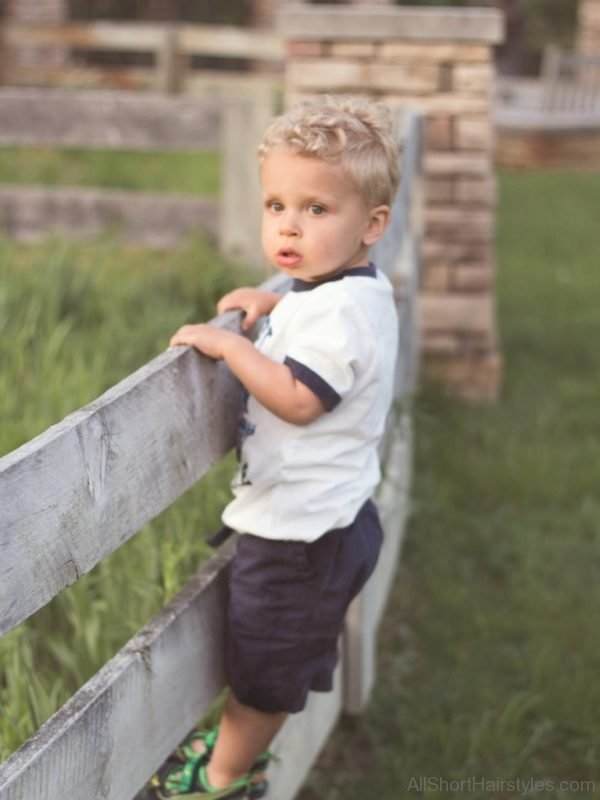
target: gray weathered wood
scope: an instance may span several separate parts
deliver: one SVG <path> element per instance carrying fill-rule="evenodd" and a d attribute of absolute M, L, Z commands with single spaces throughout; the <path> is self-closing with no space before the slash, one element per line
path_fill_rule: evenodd
<path fill-rule="evenodd" d="M 162 354 L 87 407 L 71 415 L 40 436 L 0 460 L 0 633 L 4 633 L 49 601 L 57 593 L 83 575 L 183 493 L 231 447 L 239 395 L 238 386 L 224 366 L 200 356 L 190 348 L 179 348 Z"/>
<path fill-rule="evenodd" d="M 405 38 L 413 40 L 442 41 L 470 41 L 498 43 L 503 39 L 503 18 L 499 10 L 482 8 L 419 8 L 363 7 L 341 8 L 330 5 L 322 8 L 300 4 L 289 4 L 282 9 L 277 18 L 277 30 L 289 39 L 307 40 L 322 39 L 324 31 L 335 31 L 335 39 L 376 39 Z"/>
<path fill-rule="evenodd" d="M 262 250 L 260 236 L 260 223 L 262 206 L 259 179 L 257 152 L 261 136 L 273 113 L 271 96 L 257 97 L 228 101 L 223 111 L 222 143 L 224 152 L 223 163 L 221 214 L 219 228 L 219 241 L 221 250 L 229 257 L 246 259 L 253 265 L 267 267 Z"/>
<path fill-rule="evenodd" d="M 210 57 L 249 59 L 283 63 L 284 49 L 282 39 L 270 30 L 246 30 L 232 26 L 177 24 L 170 25 L 103 21 L 99 22 L 56 25 L 8 23 L 2 26 L 3 45 L 6 50 L 21 49 L 26 51 L 54 47 L 66 52 L 72 49 L 83 53 L 87 51 L 134 52 L 153 55 L 154 66 L 146 67 L 108 64 L 92 66 L 88 63 L 72 59 L 59 64 L 18 63 L 15 59 L 5 59 L 4 72 L 5 82 L 17 86 L 39 86 L 92 87 L 176 91 L 189 89 L 187 77 L 201 74 L 201 70 L 191 69 L 189 55 L 200 55 Z"/>
<path fill-rule="evenodd" d="M 266 61 L 283 62 L 285 55 L 283 40 L 271 30 L 247 29 L 231 26 L 217 26 L 181 25 L 179 29 L 179 47 L 180 51 L 190 55 L 196 55 L 225 57 L 248 59 L 257 59 Z"/>
<path fill-rule="evenodd" d="M 192 581 L 150 624 L 143 629 L 25 744 L 0 766 L 0 800 L 130 800 L 210 705 L 224 685 L 223 640 L 227 569 L 232 553 L 232 542 L 203 567 Z"/>
<path fill-rule="evenodd" d="M 306 708 L 302 713 L 291 715 L 273 742 L 270 749 L 280 760 L 268 768 L 269 792 L 268 797 L 274 800 L 293 800 L 306 778 L 307 773 L 316 760 L 337 722 L 341 711 L 344 667 L 341 660 L 335 672 L 333 690 L 329 693 L 310 693 Z"/>
<path fill-rule="evenodd" d="M 408 111 L 403 115 L 402 124 L 403 149 L 401 163 L 402 179 L 392 210 L 392 220 L 385 235 L 372 250 L 372 259 L 390 278 L 395 287 L 400 311 L 400 334 L 399 355 L 396 371 L 396 397 L 406 397 L 413 393 L 416 386 L 419 356 L 419 335 L 417 321 L 417 309 L 420 268 L 420 253 L 424 222 L 423 132 L 424 118 L 420 112 Z"/>
<path fill-rule="evenodd" d="M 194 232 L 202 231 L 215 242 L 218 235 L 218 202 L 212 199 L 167 193 L 156 193 L 105 189 L 9 186 L 2 186 L 0 190 L 0 233 L 18 241 L 29 243 L 38 241 L 51 234 L 57 234 L 73 239 L 82 239 L 97 235 L 108 229 L 121 241 L 146 247 L 163 249 L 177 246 Z"/>
<path fill-rule="evenodd" d="M 410 417 L 404 408 L 391 416 L 380 452 L 384 475 L 377 497 L 385 537 L 382 551 L 376 571 L 360 596 L 355 599 L 348 612 L 344 640 L 345 685 L 344 690 L 344 712 L 360 713 L 365 707 L 376 678 L 375 652 L 377 631 L 396 569 L 404 527 L 408 511 L 412 452 Z M 415 390 L 418 365 L 418 337 L 416 308 L 420 268 L 419 258 L 423 221 L 423 167 L 422 148 L 423 120 L 421 115 L 409 113 L 404 117 L 402 169 L 402 182 L 393 207 L 392 222 L 383 240 L 372 256 L 396 284 L 400 283 L 399 314 L 399 351 L 396 369 L 396 398 L 405 404 Z"/>
<path fill-rule="evenodd" d="M 89 570 L 175 500 L 213 465 L 232 447 L 241 389 L 223 362 L 216 363 L 188 347 L 179 347 L 161 354 L 93 402 L 0 460 L 0 634 L 8 631 Z M 239 331 L 239 314 L 230 312 L 214 321 L 217 326 Z M 264 286 L 283 292 L 289 282 L 277 276 Z"/>
<path fill-rule="evenodd" d="M 164 43 L 165 24 L 115 22 L 105 22 L 75 23 L 64 25 L 22 24 L 11 22 L 3 25 L 3 40 L 7 47 L 30 47 L 54 45 L 81 50 L 98 50 L 157 53 Z M 169 27 L 175 36 L 176 51 L 196 55 L 280 61 L 284 59 L 284 48 L 281 39 L 270 30 L 248 30 L 240 27 L 211 25 L 178 24 Z"/>
<path fill-rule="evenodd" d="M 391 430 L 392 439 L 384 467 L 385 473 L 377 495 L 377 504 L 384 532 L 384 542 L 376 570 L 362 592 L 353 602 L 348 610 L 344 635 L 344 687 L 343 710 L 348 713 L 357 714 L 363 712 L 376 679 L 376 648 L 377 632 L 385 607 L 398 562 L 405 524 L 408 514 L 412 467 L 412 438 L 410 417 L 404 413 Z"/>
<path fill-rule="evenodd" d="M 190 150 L 219 149 L 220 103 L 209 98 L 168 97 L 153 93 L 61 90 L 47 89 L 0 88 L 0 145 L 53 145 L 62 147 Z"/>

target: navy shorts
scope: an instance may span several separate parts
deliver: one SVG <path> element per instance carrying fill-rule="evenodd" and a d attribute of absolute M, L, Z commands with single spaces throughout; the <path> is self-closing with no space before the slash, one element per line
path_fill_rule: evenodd
<path fill-rule="evenodd" d="M 227 678 L 233 694 L 241 703 L 265 712 L 298 712 L 304 708 L 309 691 L 330 691 L 338 658 L 337 645 L 348 605 L 363 586 L 375 567 L 383 538 L 377 510 L 372 501 L 367 501 L 349 527 L 329 531 L 314 542 L 271 540 L 249 534 L 240 535 L 231 572 L 226 653 Z"/>

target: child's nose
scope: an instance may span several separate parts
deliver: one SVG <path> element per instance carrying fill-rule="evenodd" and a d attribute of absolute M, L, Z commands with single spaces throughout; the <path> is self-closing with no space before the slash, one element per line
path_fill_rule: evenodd
<path fill-rule="evenodd" d="M 298 215 L 293 211 L 287 210 L 280 218 L 280 234 L 287 236 L 298 236 L 300 233 L 300 228 Z"/>

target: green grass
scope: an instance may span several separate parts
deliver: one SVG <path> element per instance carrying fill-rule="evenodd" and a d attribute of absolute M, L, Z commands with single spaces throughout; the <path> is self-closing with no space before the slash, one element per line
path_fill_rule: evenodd
<path fill-rule="evenodd" d="M 591 787 L 576 783 L 561 790 L 561 781 L 594 781 L 600 792 L 600 691 L 597 676 L 600 665 L 600 457 L 600 391 L 597 344 L 600 339 L 600 271 L 598 267 L 598 209 L 600 205 L 600 175 L 546 174 L 507 174 L 501 175 L 498 244 L 499 268 L 498 305 L 505 373 L 502 395 L 496 404 L 473 406 L 442 396 L 432 387 L 424 387 L 416 403 L 416 459 L 413 514 L 394 591 L 380 635 L 379 680 L 366 715 L 341 724 L 301 796 L 301 800 L 396 800 L 409 797 L 492 798 L 538 797 L 561 798 L 592 796 Z M 499 781 L 546 781 L 544 791 L 537 792 Z"/>
<path fill-rule="evenodd" d="M 162 192 L 175 192 L 215 197 L 219 194 L 220 164 L 219 154 L 214 152 L 114 151 L 74 149 L 0 147 L 0 184 L 63 186 L 78 186 Z"/>
<path fill-rule="evenodd" d="M 85 244 L 68 244 L 57 239 L 29 249 L 0 240 L 0 455 L 9 452 L 95 397 L 166 348 L 170 336 L 182 323 L 214 317 L 216 299 L 244 279 L 199 238 L 168 254 L 118 246 L 106 236 Z M 219 525 L 220 513 L 229 496 L 228 481 L 233 465 L 228 458 L 171 507 L 84 578 L 57 597 L 52 603 L 0 640 L 0 760 L 7 756 L 60 706 L 178 591 L 209 553 L 204 536 Z"/>

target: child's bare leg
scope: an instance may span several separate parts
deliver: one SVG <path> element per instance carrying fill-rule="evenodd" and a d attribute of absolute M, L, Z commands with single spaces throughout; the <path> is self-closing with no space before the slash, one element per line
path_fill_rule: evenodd
<path fill-rule="evenodd" d="M 287 717 L 287 712 L 267 713 L 242 704 L 231 693 L 219 723 L 219 733 L 211 759 L 207 767 L 208 780 L 214 788 L 224 788 L 234 781 L 246 775 L 250 770 L 258 756 L 267 748 Z"/>

